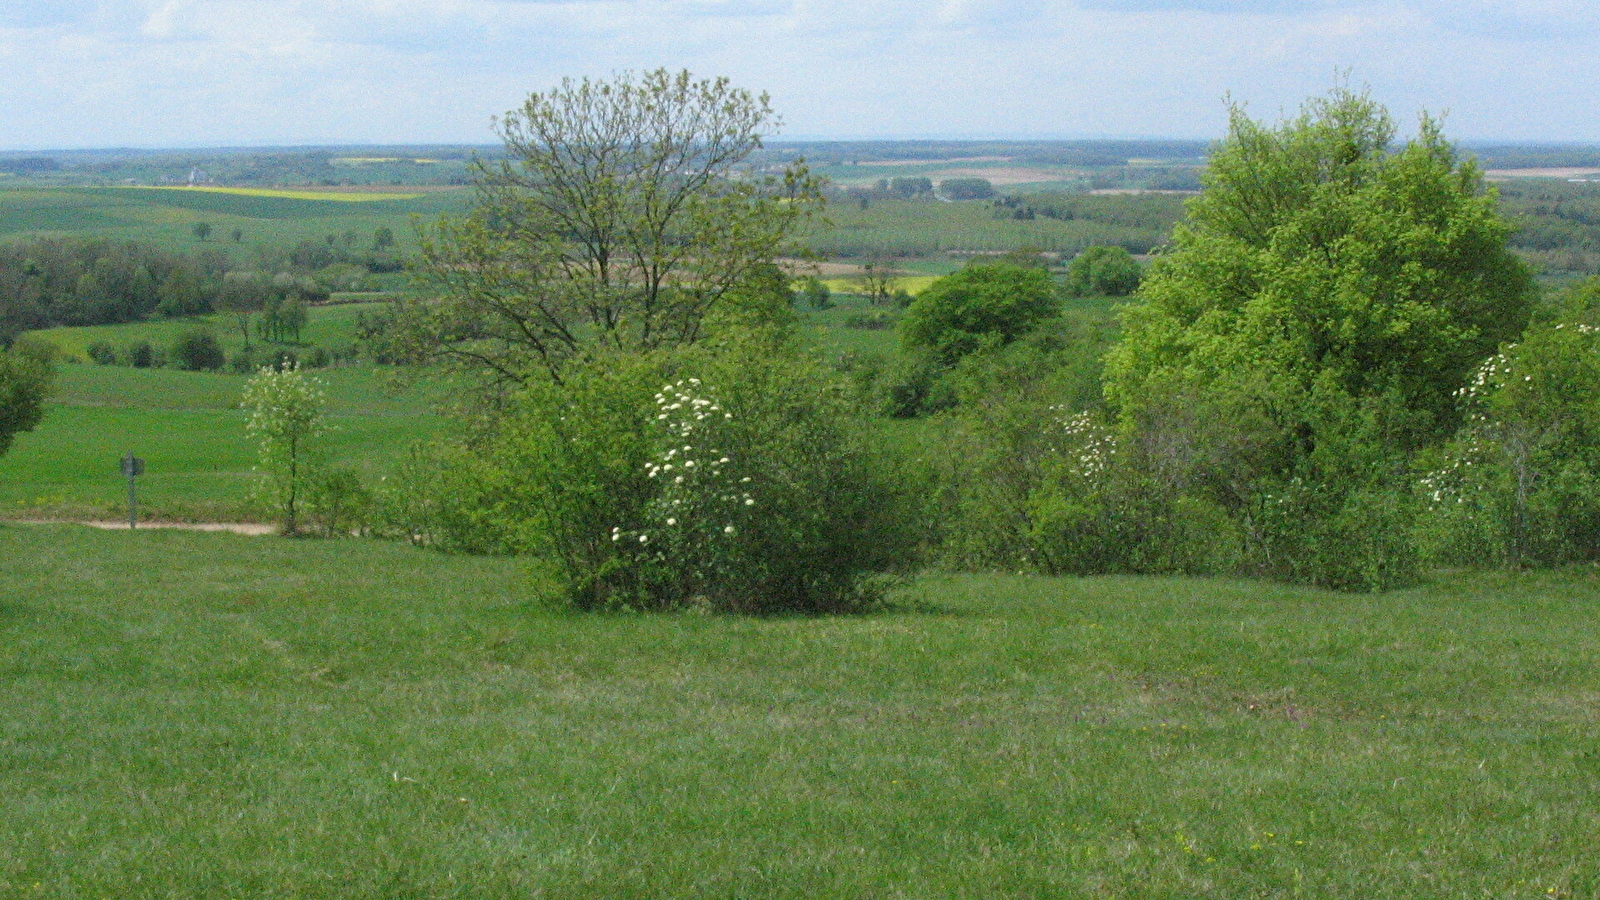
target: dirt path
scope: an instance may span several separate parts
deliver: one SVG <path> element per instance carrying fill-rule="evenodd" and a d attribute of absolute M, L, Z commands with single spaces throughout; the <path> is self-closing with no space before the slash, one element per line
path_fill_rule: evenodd
<path fill-rule="evenodd" d="M 254 523 L 227 523 L 217 522 L 197 523 L 142 521 L 138 523 L 138 529 L 167 529 L 210 532 L 227 532 L 251 536 L 265 536 L 277 533 L 277 526 Z M 21 520 L 8 520 L 20 524 L 74 524 L 107 530 L 129 530 L 129 524 L 125 521 L 97 520 L 58 520 L 25 519 Z"/>

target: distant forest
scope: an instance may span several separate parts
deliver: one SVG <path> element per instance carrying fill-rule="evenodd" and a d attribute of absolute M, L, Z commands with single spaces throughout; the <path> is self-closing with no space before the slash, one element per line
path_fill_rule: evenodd
<path fill-rule="evenodd" d="M 198 172 L 206 179 L 237 185 L 308 184 L 353 182 L 458 183 L 471 158 L 497 158 L 502 148 L 488 145 L 396 145 L 277 148 L 224 148 L 181 150 L 122 149 L 0 152 L 0 174 L 74 181 L 185 181 Z M 755 166 L 769 165 L 803 156 L 816 167 L 893 161 L 933 163 L 994 156 L 1025 165 L 1094 169 L 1122 167 L 1136 161 L 1201 166 L 1213 144 L 1196 140 L 1059 140 L 1013 141 L 880 140 L 852 141 L 773 141 L 751 159 Z M 1600 145 L 1462 144 L 1459 149 L 1476 157 L 1483 168 L 1525 168 L 1600 167 Z"/>
<path fill-rule="evenodd" d="M 838 213 L 836 234 L 815 238 L 812 249 L 848 257 L 922 255 L 956 249 L 991 250 L 1015 243 L 1027 228 L 1039 233 L 1023 243 L 1068 254 L 1094 243 L 1114 243 L 1141 254 L 1163 243 L 1183 209 L 1179 197 L 1150 195 L 1113 200 L 1089 194 L 1154 190 L 1180 193 L 1198 190 L 1211 142 L 1187 140 L 949 141 L 945 140 L 775 141 L 749 159 L 755 169 L 776 167 L 803 156 L 817 173 L 836 181 L 829 195 Z M 162 150 L 115 149 L 0 153 L 0 187 L 216 184 L 241 187 L 326 186 L 444 186 L 468 184 L 472 159 L 498 159 L 499 146 L 391 146 Z M 1498 182 L 1503 210 L 1520 228 L 1511 244 L 1548 276 L 1588 275 L 1600 272 L 1600 179 L 1515 178 Z M 1548 169 L 1600 167 L 1600 145 L 1459 144 L 1484 169 Z M 893 201 L 930 201 L 965 199 L 991 204 L 988 212 L 941 216 L 935 221 L 895 206 Z M 998 173 L 991 185 L 985 177 L 990 168 L 1013 170 L 1010 182 Z M 964 192 L 951 196 L 933 187 L 960 182 Z M 1018 170 L 1044 181 L 1019 184 Z"/>

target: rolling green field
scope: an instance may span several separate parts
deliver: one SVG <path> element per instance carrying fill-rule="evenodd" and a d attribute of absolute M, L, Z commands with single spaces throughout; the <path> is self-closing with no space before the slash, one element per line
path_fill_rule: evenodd
<path fill-rule="evenodd" d="M 61 367 L 57 392 L 45 419 L 35 432 L 21 434 L 12 450 L 0 459 L 0 518 L 57 517 L 118 517 L 126 512 L 126 482 L 118 475 L 117 462 L 129 450 L 147 460 L 147 473 L 138 480 L 142 512 L 153 518 L 197 520 L 254 520 L 261 514 L 252 503 L 256 450 L 245 435 L 245 413 L 237 406 L 247 376 L 70 364 Z M 374 368 L 340 367 L 316 372 L 326 385 L 330 431 L 323 441 L 330 465 L 349 466 L 372 481 L 384 475 L 414 442 L 436 434 L 441 422 L 433 413 L 436 389 L 420 384 L 396 391 L 383 371 Z"/>
<path fill-rule="evenodd" d="M 1593 570 L 1451 579 L 1404 593 L 1359 597 L 1222 579 L 937 577 L 911 584 L 891 610 L 859 617 L 758 619 L 693 615 L 581 616 L 548 611 L 536 602 L 537 585 L 515 560 L 448 557 L 391 544 L 0 525 L 0 684 L 7 701 L 0 722 L 0 896 L 57 898 L 940 897 L 1331 898 L 1595 897 L 1600 891 L 1600 622 L 1592 613 L 1600 578 Z"/>
<path fill-rule="evenodd" d="M 256 520 L 263 514 L 251 503 L 255 452 L 244 431 L 245 413 L 237 406 L 247 376 L 85 364 L 89 343 L 103 340 L 119 350 L 141 340 L 165 348 L 185 330 L 212 327 L 230 358 L 243 343 L 231 317 L 218 315 L 103 326 L 52 329 L 32 333 L 56 346 L 64 356 L 50 410 L 37 430 L 20 435 L 13 450 L 0 458 L 0 518 L 114 518 L 125 514 L 126 484 L 117 474 L 117 461 L 130 450 L 147 460 L 148 470 L 139 483 L 141 509 L 149 518 L 187 520 Z M 353 468 L 370 483 L 388 473 L 414 443 L 438 435 L 444 423 L 434 411 L 445 398 L 445 386 L 434 382 L 403 383 L 387 369 L 362 364 L 313 371 L 327 385 L 329 433 L 324 441 L 329 463 Z M 837 308 L 803 313 L 805 331 L 825 354 L 855 353 L 892 357 L 898 346 L 894 331 L 843 328 L 847 316 L 875 310 L 858 297 L 841 296 Z M 355 316 L 381 308 L 379 304 L 345 304 L 311 308 L 303 345 L 334 347 L 353 342 Z"/>
<path fill-rule="evenodd" d="M 230 359 L 245 343 L 235 316 L 218 313 L 184 318 L 154 318 L 140 322 L 111 325 L 53 328 L 31 332 L 31 336 L 50 342 L 71 362 L 88 362 L 88 346 L 96 342 L 105 342 L 120 350 L 136 342 L 145 341 L 158 348 L 167 349 L 184 333 L 200 327 L 211 330 Z M 351 345 L 357 338 L 355 323 L 360 314 L 372 315 L 386 308 L 383 303 L 342 303 L 309 308 L 300 344 L 282 345 L 292 351 L 314 346 L 330 349 Z M 263 343 L 252 333 L 251 345 L 258 348 L 279 346 Z"/>
<path fill-rule="evenodd" d="M 21 188 L 0 188 L 0 238 L 30 233 L 79 235 L 151 243 L 175 250 L 221 249 L 234 254 L 291 247 L 302 240 L 320 241 L 327 235 L 352 230 L 365 237 L 379 227 L 389 227 L 403 248 L 414 244 L 413 216 L 428 218 L 464 208 L 468 192 L 460 189 L 422 193 L 410 198 L 348 202 L 349 194 L 329 194 L 330 199 L 308 199 L 299 192 L 267 192 L 263 195 L 234 192 L 147 188 Z M 213 225 L 212 239 L 200 242 L 191 231 L 200 221 Z M 230 236 L 235 227 L 243 232 L 243 241 L 235 243 Z"/>
<path fill-rule="evenodd" d="M 1118 244 L 1131 239 L 1158 245 L 1165 237 L 1161 232 L 1117 226 L 1083 219 L 1066 221 L 1044 218 L 1025 220 L 998 218 L 988 201 L 953 202 L 878 200 L 865 209 L 847 202 L 830 203 L 826 211 L 827 225 L 815 225 L 802 242 L 824 256 L 860 257 L 864 256 L 911 257 L 956 253 L 995 252 L 1029 249 L 1072 254 L 1095 244 Z"/>
<path fill-rule="evenodd" d="M 290 248 L 302 240 L 322 241 L 327 235 L 353 231 L 364 238 L 380 227 L 390 228 L 404 250 L 415 245 L 415 216 L 429 222 L 440 214 L 463 211 L 471 193 L 466 189 L 434 191 L 408 198 L 349 202 L 360 194 L 324 194 L 329 199 L 308 199 L 317 192 L 190 190 L 158 188 L 25 188 L 0 188 L 0 239 L 28 234 L 69 234 L 145 242 L 176 250 L 220 249 L 236 255 L 243 266 L 253 251 Z M 1085 220 L 1066 221 L 997 219 L 987 201 L 943 202 L 882 200 L 863 210 L 846 201 L 828 206 L 825 224 L 818 224 L 802 237 L 802 244 L 825 255 L 917 257 L 942 256 L 951 252 L 992 252 L 1028 248 L 1072 253 L 1090 245 L 1126 241 L 1159 242 L 1163 235 Z M 200 242 L 191 231 L 200 221 L 213 225 L 212 239 Z M 229 237 L 235 227 L 244 232 L 239 244 Z"/>

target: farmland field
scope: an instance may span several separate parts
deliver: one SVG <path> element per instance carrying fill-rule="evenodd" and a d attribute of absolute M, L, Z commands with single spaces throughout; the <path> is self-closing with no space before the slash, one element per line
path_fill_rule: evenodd
<path fill-rule="evenodd" d="M 63 366 L 51 408 L 37 431 L 21 435 L 12 450 L 0 459 L 0 518 L 57 517 L 115 517 L 125 513 L 126 483 L 117 474 L 117 459 L 130 450 L 147 460 L 147 472 L 140 480 L 140 504 L 146 515 L 157 518 L 252 520 L 260 514 L 252 502 L 254 450 L 245 433 L 245 413 L 237 406 L 247 376 L 72 364 Z M 330 431 L 325 441 L 330 464 L 352 468 L 372 481 L 385 474 L 413 442 L 430 438 L 439 428 L 429 387 L 393 389 L 379 369 L 343 367 L 317 372 L 327 388 Z"/>
<path fill-rule="evenodd" d="M 166 348 L 183 333 L 199 328 L 211 330 L 230 357 L 242 348 L 244 340 L 234 316 L 219 313 L 190 317 L 155 319 L 135 323 L 46 329 L 32 332 L 35 337 L 49 342 L 71 361 L 87 362 L 89 344 L 104 342 L 119 348 L 140 341 L 147 341 L 154 346 Z M 307 324 L 301 335 L 300 346 L 341 347 L 356 341 L 355 323 L 358 316 L 375 314 L 384 308 L 383 303 L 338 303 L 309 309 Z M 262 346 L 262 342 L 252 337 L 252 346 Z"/>
<path fill-rule="evenodd" d="M 827 226 L 818 226 L 802 239 L 809 247 L 825 256 L 918 256 L 1011 251 L 1025 248 L 1071 254 L 1093 245 L 1132 242 L 1140 249 L 1162 243 L 1166 233 L 1149 229 L 1133 229 L 1085 219 L 1066 221 L 1044 218 L 1026 220 L 998 217 L 989 201 L 954 202 L 884 200 L 872 202 L 866 209 L 843 201 L 827 207 Z"/>
<path fill-rule="evenodd" d="M 321 190 L 298 190 L 234 187 L 206 186 L 176 187 L 178 186 L 141 188 L 137 187 L 123 188 L 132 191 L 144 191 L 149 190 L 220 194 L 239 196 L 334 202 L 373 202 L 411 200 L 423 195 L 419 193 L 401 193 L 327 189 Z"/>
<path fill-rule="evenodd" d="M 709 897 L 1318 897 L 1327 898 L 1594 897 L 1600 890 L 1596 696 L 1600 696 L 1600 629 L 1592 612 L 1596 572 L 1474 576 L 1374 598 L 1238 581 L 1132 578 L 933 577 L 911 584 L 888 611 L 836 619 L 566 615 L 539 605 L 539 581 L 517 560 L 443 556 L 394 544 L 0 525 L 0 689 L 8 699 L 0 727 L 0 895 L 69 898 Z"/>
<path fill-rule="evenodd" d="M 413 216 L 431 217 L 462 208 L 466 198 L 463 190 L 416 193 L 370 194 L 355 192 L 263 191 L 122 187 L 98 188 L 22 188 L 0 188 L 0 238 L 30 233 L 78 235 L 145 242 L 187 252 L 210 249 L 249 253 L 261 249 L 285 249 L 302 240 L 322 241 L 328 234 L 353 230 L 365 237 L 379 227 L 389 227 L 403 246 L 413 241 Z M 214 227 L 210 241 L 200 241 L 193 234 L 193 225 L 203 222 Z M 229 236 L 236 227 L 243 233 L 238 243 Z"/>

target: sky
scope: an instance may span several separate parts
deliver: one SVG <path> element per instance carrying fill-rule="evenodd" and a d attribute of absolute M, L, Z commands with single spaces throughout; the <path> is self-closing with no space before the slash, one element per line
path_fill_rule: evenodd
<path fill-rule="evenodd" d="M 1391 0 L 1370 3 L 1327 0 L 601 0 L 0 0 L 0 150 L 458 143 L 493 144 L 492 118 L 565 77 L 605 78 L 621 71 L 661 67 L 729 77 L 736 85 L 767 93 L 783 120 L 782 139 L 947 138 L 1217 138 L 1223 131 L 1229 96 L 1259 119 L 1277 119 L 1347 75 L 1406 122 L 1422 110 L 1445 115 L 1445 133 L 1456 141 L 1600 142 L 1600 8 L 1590 0 Z"/>

